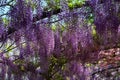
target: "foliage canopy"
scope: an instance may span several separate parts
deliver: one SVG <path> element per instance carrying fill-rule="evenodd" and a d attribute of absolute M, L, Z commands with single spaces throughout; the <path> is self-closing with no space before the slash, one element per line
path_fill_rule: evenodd
<path fill-rule="evenodd" d="M 1 0 L 0 3 L 0 70 L 1 68 L 0 75 L 0 80 L 58 80 L 87 80 L 110 79 L 114 79 L 119 80 L 120 78 L 119 72 L 120 64 L 120 40 L 119 42 L 120 36 L 120 26 L 119 28 L 120 20 L 120 1 L 116 0 Z"/>

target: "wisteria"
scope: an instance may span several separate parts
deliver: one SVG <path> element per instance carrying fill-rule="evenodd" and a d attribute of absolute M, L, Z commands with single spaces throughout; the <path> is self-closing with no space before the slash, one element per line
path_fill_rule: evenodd
<path fill-rule="evenodd" d="M 119 25 L 120 23 L 120 14 L 119 9 L 120 5 L 118 0 L 77 0 L 36 0 L 11 0 L 8 2 L 5 0 L 4 3 L 0 2 L 0 8 L 5 6 L 9 6 L 8 14 L 4 14 L 7 16 L 0 15 L 0 80 L 104 80 L 102 79 L 109 80 L 119 80 L 120 78 L 119 72 L 120 67 L 119 63 L 120 57 L 119 58 L 120 50 L 120 29 Z"/>

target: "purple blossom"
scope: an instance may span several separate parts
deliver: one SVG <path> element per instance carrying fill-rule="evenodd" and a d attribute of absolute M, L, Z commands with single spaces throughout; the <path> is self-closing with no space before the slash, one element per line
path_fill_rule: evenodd
<path fill-rule="evenodd" d="M 31 24 L 32 20 L 32 10 L 30 5 L 28 4 L 29 5 L 25 5 L 25 2 L 22 0 L 18 0 L 18 1 L 14 8 L 11 8 L 11 10 L 10 15 L 12 19 L 11 22 L 11 26 L 15 28 L 15 29 L 26 28 L 27 26 L 30 27 L 32 23 Z M 16 27 L 16 25 L 17 25 L 17 26 Z"/>
<path fill-rule="evenodd" d="M 67 31 L 65 35 L 63 35 L 63 45 L 65 46 L 65 50 L 68 51 L 64 53 L 66 54 L 71 55 L 73 54 L 76 54 L 78 49 L 78 40 L 77 35 L 78 37 L 76 30 L 76 29 L 71 30 L 71 28 L 68 32 Z M 69 51 L 70 51 L 70 52 L 69 53 Z"/>
<path fill-rule="evenodd" d="M 6 37 L 7 33 L 3 22 L 1 18 L 0 21 L 0 41 L 5 41 L 7 37 L 7 35 Z"/>
<path fill-rule="evenodd" d="M 62 36 L 60 35 L 60 31 L 57 30 L 54 35 L 55 45 L 54 50 L 53 54 L 54 52 L 53 56 L 54 54 L 57 58 L 58 57 L 61 55 L 61 50 L 62 44 L 61 46 L 62 42 L 61 40 Z"/>

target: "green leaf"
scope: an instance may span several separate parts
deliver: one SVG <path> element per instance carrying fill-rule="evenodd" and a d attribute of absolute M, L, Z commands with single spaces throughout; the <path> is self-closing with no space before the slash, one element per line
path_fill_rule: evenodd
<path fill-rule="evenodd" d="M 73 9 L 74 7 L 74 5 L 72 3 L 68 3 L 68 5 L 69 9 Z"/>
<path fill-rule="evenodd" d="M 3 19 L 2 17 L 3 21 L 3 22 L 5 25 L 6 27 L 8 25 L 9 21 L 5 16 Z"/>

